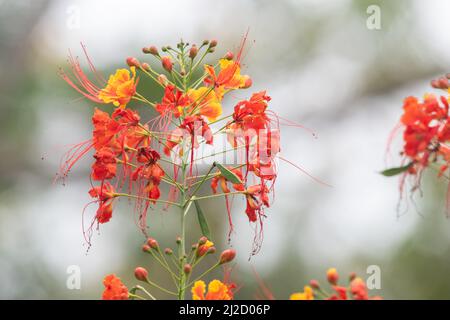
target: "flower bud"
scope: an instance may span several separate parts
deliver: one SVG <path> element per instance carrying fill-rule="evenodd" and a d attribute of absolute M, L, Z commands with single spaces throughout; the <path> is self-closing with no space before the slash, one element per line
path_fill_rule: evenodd
<path fill-rule="evenodd" d="M 328 268 L 327 274 L 326 274 L 328 282 L 333 285 L 337 285 L 337 284 L 339 277 L 339 276 L 336 269 L 334 268 L 330 268 L 329 270 Z"/>
<path fill-rule="evenodd" d="M 139 68 L 140 68 L 140 64 L 138 60 L 134 57 L 129 57 L 126 59 L 126 63 L 127 63 L 129 67 L 134 67 L 132 66 Z"/>
<path fill-rule="evenodd" d="M 147 252 L 149 252 L 151 250 L 150 246 L 149 246 L 146 244 L 145 243 L 142 247 L 142 251 Z"/>
<path fill-rule="evenodd" d="M 431 81 L 430 84 L 433 88 L 438 89 L 440 88 L 440 85 L 438 80 L 435 79 Z"/>
<path fill-rule="evenodd" d="M 310 283 L 310 287 L 312 287 L 314 289 L 320 289 L 320 286 L 318 281 L 316 280 L 311 280 Z"/>
<path fill-rule="evenodd" d="M 198 245 L 197 244 L 193 244 L 191 248 L 192 250 L 193 251 L 197 249 Z"/>
<path fill-rule="evenodd" d="M 209 46 L 211 47 L 209 48 L 213 48 L 217 46 L 217 40 L 213 39 L 213 41 L 212 39 Z"/>
<path fill-rule="evenodd" d="M 165 56 L 161 58 L 161 60 L 163 68 L 169 72 L 171 72 L 172 71 L 173 65 L 171 58 L 169 56 Z"/>
<path fill-rule="evenodd" d="M 448 89 L 449 83 L 448 79 L 443 77 L 442 77 L 438 79 L 439 87 L 442 89 Z"/>
<path fill-rule="evenodd" d="M 216 248 L 213 246 L 209 248 L 208 249 L 206 253 L 209 254 L 214 254 L 216 252 Z"/>
<path fill-rule="evenodd" d="M 135 278 L 140 281 L 147 281 L 148 276 L 148 272 L 145 268 L 141 267 L 137 267 L 134 272 Z"/>
<path fill-rule="evenodd" d="M 181 238 L 179 235 L 176 239 L 176 243 L 179 244 L 181 244 Z"/>
<path fill-rule="evenodd" d="M 209 44 L 209 41 L 208 40 L 204 40 L 202 43 L 203 47 L 204 46 Z"/>
<path fill-rule="evenodd" d="M 190 274 L 192 270 L 192 266 L 189 264 L 185 264 L 183 268 L 184 273 L 186 274 Z"/>
<path fill-rule="evenodd" d="M 224 58 L 228 60 L 232 60 L 234 56 L 235 55 L 231 52 L 229 51 L 225 54 Z"/>
<path fill-rule="evenodd" d="M 199 245 L 203 245 L 204 244 L 208 241 L 207 237 L 204 236 L 200 238 L 198 242 Z"/>
<path fill-rule="evenodd" d="M 168 82 L 168 81 L 167 77 L 163 74 L 160 74 L 157 79 L 158 79 L 158 82 L 164 86 L 167 86 Z"/>
<path fill-rule="evenodd" d="M 154 239 L 152 238 L 148 238 L 147 243 L 148 246 L 153 249 L 157 249 L 159 246 L 158 242 Z"/>
<path fill-rule="evenodd" d="M 190 47 L 189 56 L 192 60 L 193 59 L 195 58 L 198 52 L 198 49 L 196 45 L 192 45 L 191 49 Z"/>
<path fill-rule="evenodd" d="M 249 88 L 252 84 L 252 79 L 248 76 L 245 75 L 244 78 L 245 78 L 244 85 L 241 87 L 244 89 Z"/>
<path fill-rule="evenodd" d="M 227 249 L 222 252 L 220 256 L 219 264 L 223 264 L 231 262 L 235 257 L 236 255 L 236 251 L 232 249 Z"/>
<path fill-rule="evenodd" d="M 149 64 L 147 63 L 142 63 L 141 68 L 142 66 L 142 69 L 146 71 L 150 71 L 151 69 Z"/>
<path fill-rule="evenodd" d="M 173 250 L 169 248 L 165 248 L 164 253 L 167 255 L 172 255 L 173 254 Z"/>

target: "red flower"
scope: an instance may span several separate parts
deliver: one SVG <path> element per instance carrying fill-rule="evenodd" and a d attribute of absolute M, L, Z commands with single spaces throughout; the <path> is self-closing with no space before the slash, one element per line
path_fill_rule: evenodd
<path fill-rule="evenodd" d="M 259 184 L 257 185 L 253 185 L 247 188 L 246 193 L 246 200 L 247 202 L 246 213 L 248 217 L 251 222 L 255 222 L 262 213 L 264 206 L 269 208 L 269 200 L 268 193 L 269 191 L 266 186 Z"/>
<path fill-rule="evenodd" d="M 132 174 L 132 181 L 145 181 L 145 186 L 138 188 L 140 189 L 140 193 L 151 199 L 156 200 L 160 197 L 159 185 L 163 176 L 164 176 L 164 172 L 157 162 L 160 158 L 159 153 L 149 147 L 142 147 L 138 149 L 137 158 L 136 156 L 137 161 L 144 164 L 138 167 Z"/>
<path fill-rule="evenodd" d="M 100 180 L 111 179 L 116 176 L 117 164 L 116 156 L 112 149 L 108 147 L 103 147 L 94 154 L 96 161 L 92 166 L 92 171 L 91 176 L 93 180 Z"/>
<path fill-rule="evenodd" d="M 164 149 L 165 154 L 169 156 L 172 149 L 180 143 L 185 138 L 189 138 L 191 143 L 191 147 L 192 153 L 191 158 L 193 158 L 194 149 L 197 149 L 199 146 L 198 137 L 202 137 L 205 141 L 206 144 L 213 144 L 213 135 L 212 131 L 203 117 L 199 115 L 193 116 L 186 116 L 182 124 L 169 135 L 166 145 Z"/>
<path fill-rule="evenodd" d="M 103 281 L 105 288 L 102 295 L 102 299 L 105 300 L 127 300 L 129 296 L 129 293 L 127 287 L 122 283 L 121 279 L 114 275 L 115 274 L 110 274 L 105 277 Z"/>
<path fill-rule="evenodd" d="M 261 91 L 253 94 L 249 100 L 245 100 L 241 101 L 235 106 L 233 115 L 234 123 L 245 132 L 250 129 L 257 130 L 266 128 L 270 120 L 265 111 L 267 110 L 268 102 L 272 99 L 266 95 L 266 91 Z"/>
<path fill-rule="evenodd" d="M 183 108 L 190 104 L 190 100 L 188 96 L 184 94 L 180 91 L 172 84 L 168 84 L 165 88 L 164 94 L 161 103 L 155 105 L 156 110 L 163 116 L 169 114 L 173 114 L 177 119 L 181 115 Z"/>
<path fill-rule="evenodd" d="M 98 198 L 99 207 L 96 214 L 96 220 L 101 224 L 108 222 L 112 216 L 112 202 L 115 197 L 115 191 L 113 186 L 108 182 L 103 182 L 100 186 L 96 186 L 89 190 L 89 195 L 94 198 Z"/>

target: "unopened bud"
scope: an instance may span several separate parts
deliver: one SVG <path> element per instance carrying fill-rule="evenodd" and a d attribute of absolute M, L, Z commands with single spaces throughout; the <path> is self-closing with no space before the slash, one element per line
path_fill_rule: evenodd
<path fill-rule="evenodd" d="M 181 238 L 179 235 L 176 239 L 176 243 L 179 244 L 181 244 Z"/>
<path fill-rule="evenodd" d="M 311 280 L 309 284 L 310 284 L 310 286 L 314 289 L 320 289 L 320 286 L 318 281 L 316 280 Z"/>
<path fill-rule="evenodd" d="M 192 266 L 189 264 L 185 264 L 183 268 L 184 273 L 186 274 L 190 274 L 192 270 Z"/>
<path fill-rule="evenodd" d="M 214 254 L 216 252 L 216 248 L 213 246 L 209 248 L 208 249 L 206 253 L 209 254 Z"/>
<path fill-rule="evenodd" d="M 191 248 L 192 250 L 193 251 L 197 249 L 198 245 L 197 244 L 193 244 Z"/>
<path fill-rule="evenodd" d="M 235 257 L 236 255 L 236 251 L 232 249 L 227 249 L 222 252 L 220 256 L 219 264 L 223 264 L 231 262 Z"/>
<path fill-rule="evenodd" d="M 157 249 L 159 246 L 158 242 L 154 239 L 152 238 L 148 238 L 147 243 L 148 246 L 153 249 Z"/>
<path fill-rule="evenodd" d="M 438 80 L 435 79 L 430 82 L 430 83 L 433 88 L 438 89 L 440 88 L 440 85 Z"/>
<path fill-rule="evenodd" d="M 149 246 L 146 244 L 145 243 L 142 247 L 142 251 L 147 252 L 149 252 L 151 250 L 150 246 Z"/>
<path fill-rule="evenodd" d="M 163 68 L 169 72 L 171 72 L 172 71 L 173 65 L 171 58 L 169 56 L 165 56 L 161 58 L 161 60 Z"/>
<path fill-rule="evenodd" d="M 133 66 L 139 68 L 140 68 L 140 64 L 138 60 L 134 57 L 129 57 L 126 60 L 126 64 L 127 62 L 128 66 L 133 67 Z"/>
<path fill-rule="evenodd" d="M 168 81 L 167 77 L 163 74 L 160 74 L 158 77 L 158 82 L 164 86 L 167 86 L 168 82 Z"/>
<path fill-rule="evenodd" d="M 146 71 L 150 71 L 151 69 L 149 64 L 147 63 L 142 63 L 141 68 L 142 66 L 142 69 Z"/>
<path fill-rule="evenodd" d="M 198 49 L 196 45 L 192 45 L 192 46 L 189 51 L 189 57 L 192 59 L 194 59 L 196 56 L 198 52 Z"/>
<path fill-rule="evenodd" d="M 202 43 L 203 47 L 204 46 L 209 44 L 209 41 L 208 40 L 204 40 Z"/>
<path fill-rule="evenodd" d="M 159 56 L 159 54 L 158 50 L 155 46 L 151 46 L 147 49 L 149 49 L 149 53 L 154 55 Z"/>
<path fill-rule="evenodd" d="M 438 83 L 439 81 L 439 85 L 441 89 L 448 89 L 449 83 L 448 79 L 443 77 L 441 77 L 440 79 L 439 77 Z"/>
<path fill-rule="evenodd" d="M 209 48 L 208 51 L 208 53 L 212 53 L 216 50 L 213 48 Z"/>
<path fill-rule="evenodd" d="M 148 276 L 148 272 L 145 268 L 141 267 L 137 267 L 134 272 L 135 278 L 140 281 L 147 281 Z"/>
<path fill-rule="evenodd" d="M 339 277 L 339 276 L 336 269 L 334 268 L 330 268 L 329 270 L 328 268 L 327 274 L 326 274 L 328 282 L 333 285 L 337 285 L 337 284 Z"/>
<path fill-rule="evenodd" d="M 200 238 L 198 242 L 199 245 L 203 245 L 204 244 L 208 241 L 207 237 L 204 236 Z"/>
<path fill-rule="evenodd" d="M 211 40 L 210 44 L 210 48 L 213 48 L 217 46 L 217 40 L 213 39 L 214 40 Z"/>
<path fill-rule="evenodd" d="M 244 85 L 241 87 L 244 89 L 251 87 L 252 83 L 252 79 L 248 76 L 244 76 L 245 78 Z"/>
<path fill-rule="evenodd" d="M 225 54 L 224 58 L 228 60 L 232 60 L 234 56 L 235 55 L 231 52 L 229 51 Z"/>
<path fill-rule="evenodd" d="M 173 254 L 173 250 L 169 248 L 166 248 L 164 251 L 165 254 L 168 255 L 172 255 Z"/>

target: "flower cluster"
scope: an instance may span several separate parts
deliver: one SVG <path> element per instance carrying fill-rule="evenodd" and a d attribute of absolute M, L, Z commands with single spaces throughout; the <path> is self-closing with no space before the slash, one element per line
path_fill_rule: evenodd
<path fill-rule="evenodd" d="M 425 94 L 422 100 L 412 96 L 405 98 L 403 104 L 403 113 L 400 120 L 400 124 L 394 129 L 390 139 L 389 144 L 397 131 L 403 127 L 403 149 L 400 153 L 403 159 L 401 166 L 388 169 L 381 173 L 386 176 L 393 176 L 398 174 L 402 174 L 400 188 L 402 193 L 405 179 L 408 175 L 414 177 L 413 191 L 419 187 L 423 169 L 430 168 L 436 170 L 439 176 L 445 175 L 449 167 L 450 159 L 450 120 L 448 98 L 445 96 L 437 96 L 433 94 Z M 449 83 L 446 77 L 442 77 L 431 82 L 433 88 L 440 89 L 448 91 Z"/>
<path fill-rule="evenodd" d="M 379 300 L 382 298 L 378 296 L 369 297 L 367 286 L 364 281 L 353 273 L 349 277 L 349 282 L 348 286 L 338 285 L 339 275 L 335 268 L 330 268 L 327 272 L 327 280 L 334 292 L 329 293 L 322 288 L 317 280 L 311 280 L 309 286 L 305 286 L 303 292 L 294 293 L 290 296 L 290 300 L 313 300 L 318 298 L 328 300 Z"/>
<path fill-rule="evenodd" d="M 276 113 L 267 110 L 270 97 L 263 91 L 252 94 L 249 99 L 237 102 L 232 113 L 222 117 L 223 110 L 222 103 L 224 97 L 229 91 L 249 88 L 252 84 L 251 77 L 241 74 L 241 57 L 245 39 L 236 55 L 229 52 L 214 65 L 204 64 L 202 76 L 195 78 L 196 70 L 208 54 L 214 52 L 217 41 L 204 41 L 200 47 L 180 42 L 175 49 L 169 46 L 160 48 L 164 55 L 154 46 L 143 48 L 143 52 L 158 58 L 165 73 L 158 72 L 147 63 L 141 63 L 137 58 L 127 58 L 128 69 L 119 69 L 106 81 L 96 70 L 86 53 L 87 60 L 96 80 L 91 80 L 81 67 L 77 59 L 69 56 L 73 76 L 61 69 L 61 75 L 69 84 L 85 97 L 98 104 L 112 104 L 115 108 L 111 114 L 96 108 L 92 117 L 93 130 L 91 139 L 76 145 L 68 152 L 62 164 L 60 176 L 65 178 L 76 162 L 92 150 L 94 151 L 91 178 L 98 186 L 93 187 L 89 193 L 98 205 L 98 210 L 90 227 L 111 221 L 114 198 L 127 197 L 136 200 L 141 230 L 145 232 L 147 212 L 150 206 L 158 202 L 187 207 L 192 200 L 205 198 L 196 194 L 202 184 L 210 180 L 214 196 L 222 195 L 226 198 L 231 235 L 233 226 L 228 199 L 229 195 L 240 194 L 245 196 L 247 207 L 245 211 L 250 222 L 259 222 L 261 232 L 265 208 L 270 206 L 269 195 L 272 191 L 277 174 L 276 159 L 280 151 L 280 138 Z M 215 136 L 225 134 L 231 148 L 222 152 L 243 150 L 242 163 L 232 166 L 223 166 L 214 162 L 206 175 L 195 175 L 193 168 L 197 166 L 196 151 L 201 144 L 213 145 Z M 162 87 L 163 95 L 160 101 L 153 102 L 142 95 L 137 88 L 139 80 L 138 70 L 142 76 L 149 77 Z M 149 106 L 157 115 L 147 122 L 143 122 L 138 112 L 130 107 L 131 101 Z M 160 183 L 166 183 L 171 189 L 165 201 L 161 199 Z M 211 125 L 222 121 L 226 123 L 214 133 Z M 258 251 L 261 243 L 255 240 L 254 254 Z M 233 183 L 233 192 L 227 187 L 228 182 Z M 222 190 L 219 194 L 217 188 L 219 182 Z M 87 236 L 89 242 L 91 232 L 89 228 Z"/>
<path fill-rule="evenodd" d="M 217 40 L 204 40 L 201 45 L 179 42 L 176 47 L 166 46 L 159 48 L 152 46 L 143 48 L 143 54 L 155 58 L 159 65 L 154 66 L 132 56 L 126 59 L 128 68 L 118 69 L 106 79 L 97 71 L 83 46 L 90 72 L 86 74 L 78 59 L 69 54 L 70 72 L 60 71 L 61 77 L 80 94 L 97 105 L 103 104 L 112 106 L 113 110 L 95 108 L 92 117 L 92 136 L 69 150 L 62 161 L 59 177 L 66 178 L 73 167 L 80 159 L 91 153 L 93 157 L 90 177 L 93 185 L 89 191 L 92 201 L 88 204 L 97 204 L 96 212 L 87 228 L 83 225 L 86 242 L 90 245 L 93 229 L 112 220 L 115 203 L 122 197 L 134 201 L 139 227 L 147 238 L 147 214 L 150 208 L 162 203 L 165 210 L 170 206 L 178 207 L 182 218 L 178 272 L 177 278 L 178 298 L 183 298 L 188 276 L 184 267 L 188 262 L 185 246 L 185 218 L 194 204 L 203 235 L 210 238 L 206 217 L 199 204 L 202 200 L 217 197 L 225 198 L 229 225 L 229 239 L 233 231 L 233 222 L 230 197 L 241 196 L 246 202 L 245 213 L 250 223 L 254 224 L 255 236 L 252 254 L 256 254 L 261 248 L 264 210 L 271 205 L 277 173 L 277 161 L 280 157 L 279 117 L 269 109 L 270 97 L 264 90 L 250 94 L 247 98 L 236 101 L 233 108 L 227 108 L 223 105 L 225 96 L 233 91 L 248 89 L 252 86 L 252 78 L 242 73 L 242 55 L 246 39 L 246 35 L 235 53 L 228 52 L 214 63 L 205 63 L 207 57 L 216 50 Z M 217 297 L 220 291 L 225 296 L 232 298 L 231 290 L 224 290 L 215 282 L 210 283 L 208 294 L 204 294 L 207 285 L 197 282 L 194 291 L 197 298 Z M 229 153 L 237 154 L 237 160 L 231 164 L 218 161 L 210 161 L 205 174 L 199 174 L 200 165 L 217 154 Z M 148 78 L 161 88 L 161 94 L 157 97 L 146 97 L 142 77 Z M 225 149 L 203 156 L 199 152 L 207 146 L 212 148 L 219 137 L 224 137 Z M 200 257 L 212 250 L 209 241 L 198 246 L 196 255 Z M 104 281 L 108 292 L 118 284 L 114 277 Z M 205 195 L 200 194 L 205 183 L 210 183 L 212 192 Z M 148 108 L 148 113 L 138 112 L 137 106 Z"/>

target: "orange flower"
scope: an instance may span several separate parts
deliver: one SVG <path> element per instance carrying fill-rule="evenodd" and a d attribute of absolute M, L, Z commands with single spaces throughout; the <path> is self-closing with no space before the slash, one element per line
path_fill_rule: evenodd
<path fill-rule="evenodd" d="M 132 77 L 130 76 L 130 72 L 126 69 L 118 69 L 114 75 L 110 75 L 108 82 L 105 88 L 99 91 L 98 98 L 100 99 L 105 103 L 112 103 L 118 107 L 125 108 L 126 104 L 129 102 L 136 91 L 136 85 L 135 80 L 136 74 L 135 67 L 130 67 Z"/>
<path fill-rule="evenodd" d="M 314 300 L 314 294 L 312 288 L 309 286 L 305 286 L 304 288 L 304 292 L 300 292 L 291 294 L 289 300 Z"/>
<path fill-rule="evenodd" d="M 230 190 L 227 185 L 228 181 L 223 175 L 219 174 L 215 176 L 214 176 L 211 181 L 211 187 L 213 191 L 214 195 L 215 193 L 216 195 L 219 182 L 221 187 L 224 193 L 228 193 L 231 191 Z M 241 169 L 237 168 L 233 169 L 234 168 L 227 168 L 232 172 L 242 181 L 243 181 L 243 177 Z M 243 183 L 238 183 L 240 184 L 233 184 L 233 188 L 237 191 L 243 191 L 244 187 Z"/>
<path fill-rule="evenodd" d="M 204 82 L 215 87 L 216 95 L 221 99 L 226 92 L 230 90 L 236 89 L 247 88 L 251 85 L 251 80 L 249 76 L 240 74 L 240 66 L 239 62 L 231 60 L 225 59 L 220 59 L 219 64 L 220 70 L 217 75 L 213 66 L 209 65 L 205 65 L 205 70 L 208 75 Z"/>
<path fill-rule="evenodd" d="M 197 89 L 192 89 L 188 91 L 188 95 L 190 99 L 193 103 L 193 114 L 199 114 L 207 117 L 209 121 L 213 121 L 222 114 L 222 107 L 220 102 L 221 98 L 218 97 L 214 91 L 207 87 L 201 87 Z"/>
<path fill-rule="evenodd" d="M 205 296 L 206 289 L 206 285 L 204 281 L 199 280 L 195 282 L 191 290 L 193 300 L 233 300 L 233 293 L 231 289 L 234 286 L 225 284 L 218 280 L 214 280 L 209 283 L 208 287 L 208 291 Z"/>
<path fill-rule="evenodd" d="M 105 289 L 102 295 L 102 299 L 105 300 L 127 300 L 129 295 L 127 287 L 126 287 L 118 277 L 113 274 L 109 274 L 111 275 L 108 275 L 104 278 L 103 283 L 105 287 Z"/>

